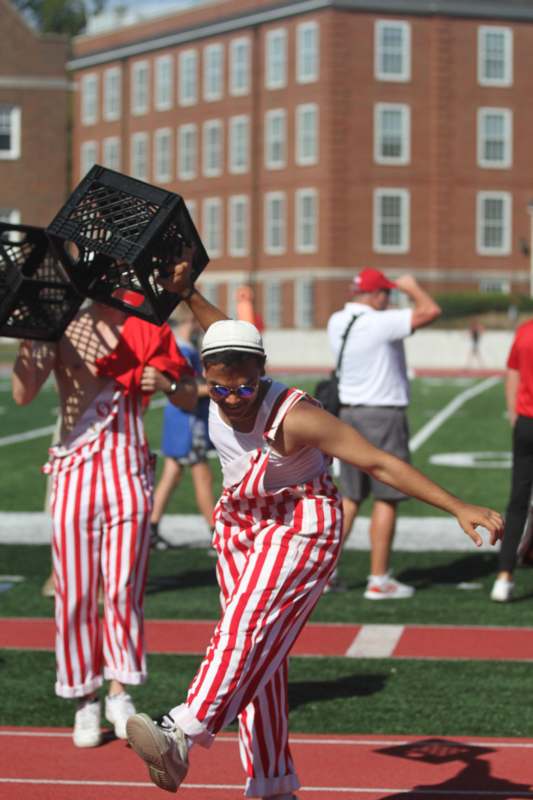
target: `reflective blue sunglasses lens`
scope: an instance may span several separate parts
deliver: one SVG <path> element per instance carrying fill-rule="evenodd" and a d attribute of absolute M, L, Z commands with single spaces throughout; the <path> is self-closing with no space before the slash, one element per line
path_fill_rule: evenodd
<path fill-rule="evenodd" d="M 211 393 L 220 399 L 226 399 L 231 394 L 235 394 L 239 397 L 245 399 L 251 398 L 255 391 L 256 387 L 252 386 L 242 385 L 233 390 L 225 386 L 219 385 L 215 385 L 211 387 Z"/>

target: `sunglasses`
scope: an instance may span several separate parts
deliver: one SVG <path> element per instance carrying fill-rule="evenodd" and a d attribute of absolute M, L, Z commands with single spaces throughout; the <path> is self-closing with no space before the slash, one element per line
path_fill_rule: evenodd
<path fill-rule="evenodd" d="M 257 383 L 251 385 L 243 384 L 234 389 L 230 388 L 226 386 L 217 384 L 209 386 L 209 393 L 217 399 L 226 399 L 232 394 L 243 399 L 248 399 L 253 396 L 257 389 Z"/>

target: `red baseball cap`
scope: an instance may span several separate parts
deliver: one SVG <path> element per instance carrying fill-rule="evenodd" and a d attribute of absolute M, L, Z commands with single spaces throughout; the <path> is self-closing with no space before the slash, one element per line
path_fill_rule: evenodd
<path fill-rule="evenodd" d="M 352 291 L 354 294 L 361 293 L 368 293 L 381 290 L 388 290 L 396 288 L 396 284 L 388 279 L 381 271 L 373 268 L 363 268 L 352 281 Z"/>

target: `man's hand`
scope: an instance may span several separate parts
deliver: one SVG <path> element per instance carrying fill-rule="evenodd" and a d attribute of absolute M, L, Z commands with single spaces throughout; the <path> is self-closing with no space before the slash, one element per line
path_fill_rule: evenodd
<path fill-rule="evenodd" d="M 399 290 L 406 293 L 410 295 L 412 291 L 417 289 L 419 286 L 415 278 L 410 274 L 406 274 L 401 276 L 395 280 L 396 285 Z"/>
<path fill-rule="evenodd" d="M 481 546 L 483 540 L 480 534 L 476 530 L 476 526 L 480 526 L 486 528 L 489 532 L 489 540 L 491 545 L 493 545 L 503 538 L 504 521 L 501 515 L 497 512 L 490 509 L 473 505 L 463 503 L 455 515 L 462 528 L 477 546 Z"/>
<path fill-rule="evenodd" d="M 144 368 L 141 380 L 141 390 L 148 393 L 152 393 L 158 390 L 165 392 L 170 391 L 172 381 L 162 373 L 153 367 L 148 366 Z"/>
<path fill-rule="evenodd" d="M 156 280 L 163 288 L 172 293 L 179 294 L 188 295 L 192 286 L 192 278 L 191 273 L 192 267 L 190 261 L 184 260 L 174 266 L 173 271 L 168 274 L 167 277 L 160 277 Z"/>

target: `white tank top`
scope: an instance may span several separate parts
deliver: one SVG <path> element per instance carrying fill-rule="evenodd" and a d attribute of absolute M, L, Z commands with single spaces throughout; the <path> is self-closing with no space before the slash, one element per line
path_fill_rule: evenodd
<path fill-rule="evenodd" d="M 211 400 L 209 412 L 209 436 L 217 451 L 222 465 L 223 481 L 225 487 L 239 483 L 246 473 L 252 453 L 258 449 L 263 449 L 267 444 L 263 436 L 265 427 L 276 399 L 287 387 L 278 382 L 265 379 L 270 385 L 259 409 L 253 430 L 246 433 L 235 430 L 222 419 L 217 404 Z M 271 448 L 264 481 L 265 488 L 271 492 L 285 487 L 304 483 L 313 479 L 326 470 L 329 461 L 318 448 L 306 447 L 289 456 L 283 456 Z"/>

